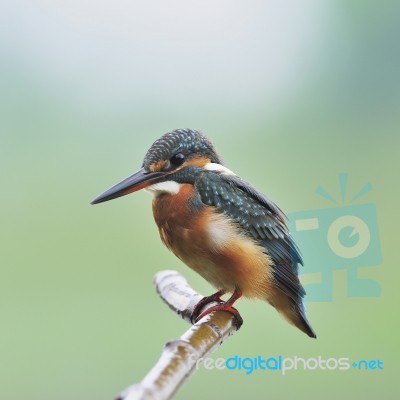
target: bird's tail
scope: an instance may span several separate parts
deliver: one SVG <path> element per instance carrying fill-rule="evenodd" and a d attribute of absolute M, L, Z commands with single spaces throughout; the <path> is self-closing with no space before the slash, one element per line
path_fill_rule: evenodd
<path fill-rule="evenodd" d="M 275 301 L 274 304 L 271 303 L 284 318 L 290 323 L 295 326 L 302 331 L 312 338 L 317 338 L 316 333 L 315 333 L 307 319 L 306 312 L 301 298 L 297 302 L 288 296 L 283 296 L 285 297 L 280 297 L 279 301 Z"/>
<path fill-rule="evenodd" d="M 290 319 L 288 319 L 290 323 L 294 324 L 297 327 L 302 331 L 312 338 L 316 338 L 317 337 L 315 332 L 308 321 L 306 314 L 306 312 L 303 304 L 301 300 L 296 305 L 293 301 L 293 308 L 289 314 Z"/>

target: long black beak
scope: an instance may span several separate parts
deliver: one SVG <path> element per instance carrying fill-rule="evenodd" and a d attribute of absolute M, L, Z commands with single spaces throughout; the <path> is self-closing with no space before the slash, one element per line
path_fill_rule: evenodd
<path fill-rule="evenodd" d="M 149 172 L 142 168 L 140 170 L 115 185 L 93 200 L 90 204 L 96 204 L 111 200 L 128 194 L 139 190 L 161 181 L 162 181 L 166 174 L 165 172 Z"/>

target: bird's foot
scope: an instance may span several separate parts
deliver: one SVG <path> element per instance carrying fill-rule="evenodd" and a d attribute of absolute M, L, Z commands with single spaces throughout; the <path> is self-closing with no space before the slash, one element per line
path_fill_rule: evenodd
<path fill-rule="evenodd" d="M 234 302 L 242 296 L 242 292 L 238 289 L 236 289 L 231 297 L 227 301 L 222 304 L 212 306 L 205 310 L 206 311 L 201 312 L 205 305 L 217 301 L 221 302 L 223 301 L 219 298 L 226 292 L 222 290 L 210 296 L 203 298 L 195 307 L 191 317 L 192 321 L 197 322 L 205 316 L 215 311 L 226 311 L 230 313 L 236 317 L 239 321 L 243 321 L 238 311 L 233 306 Z"/>
<path fill-rule="evenodd" d="M 209 296 L 204 297 L 198 302 L 194 308 L 191 317 L 192 324 L 198 321 L 201 314 L 202 309 L 208 304 L 213 302 L 217 302 L 224 303 L 224 301 L 220 298 L 225 294 L 225 290 L 219 290 L 219 291 Z"/>
<path fill-rule="evenodd" d="M 226 311 L 230 313 L 240 320 L 242 319 L 237 309 L 233 307 L 229 304 L 225 303 L 221 305 L 212 306 L 203 312 L 196 318 L 195 322 L 197 322 L 203 318 L 205 316 L 215 311 Z"/>

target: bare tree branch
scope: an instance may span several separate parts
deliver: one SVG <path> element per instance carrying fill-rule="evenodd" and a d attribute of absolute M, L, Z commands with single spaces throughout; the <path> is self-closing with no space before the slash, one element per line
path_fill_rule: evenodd
<path fill-rule="evenodd" d="M 190 328 L 178 339 L 167 342 L 158 361 L 141 382 L 127 388 L 116 400 L 159 400 L 170 399 L 191 374 L 196 371 L 196 367 L 202 359 L 216 350 L 225 340 L 239 329 L 243 322 L 240 316 L 235 316 L 225 311 L 216 311 L 204 317 Z M 187 322 L 191 323 L 191 315 L 196 305 L 203 297 L 189 286 L 184 277 L 177 272 L 166 270 L 156 274 L 154 281 L 156 289 L 162 299 L 170 308 Z M 202 311 L 222 303 L 215 302 L 206 305 Z"/>

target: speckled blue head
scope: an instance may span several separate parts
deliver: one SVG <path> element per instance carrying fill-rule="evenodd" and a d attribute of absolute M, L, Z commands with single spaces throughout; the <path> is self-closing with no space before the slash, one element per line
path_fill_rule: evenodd
<path fill-rule="evenodd" d="M 198 131 L 189 129 L 177 129 L 163 135 L 162 137 L 155 141 L 146 154 L 143 163 L 144 170 L 152 170 L 157 164 L 169 160 L 178 154 L 182 154 L 186 160 L 196 156 L 200 156 L 208 159 L 213 163 L 223 164 L 210 140 Z"/>
<path fill-rule="evenodd" d="M 202 170 L 199 166 L 211 163 L 216 164 L 223 164 L 216 152 L 213 145 L 204 135 L 197 131 L 189 129 L 178 129 L 165 134 L 159 139 L 155 141 L 146 154 L 141 169 L 132 175 L 126 178 L 109 189 L 92 201 L 92 205 L 110 200 L 163 182 L 173 181 L 176 183 L 193 183 L 194 179 Z M 195 163 L 190 164 L 191 159 Z"/>

